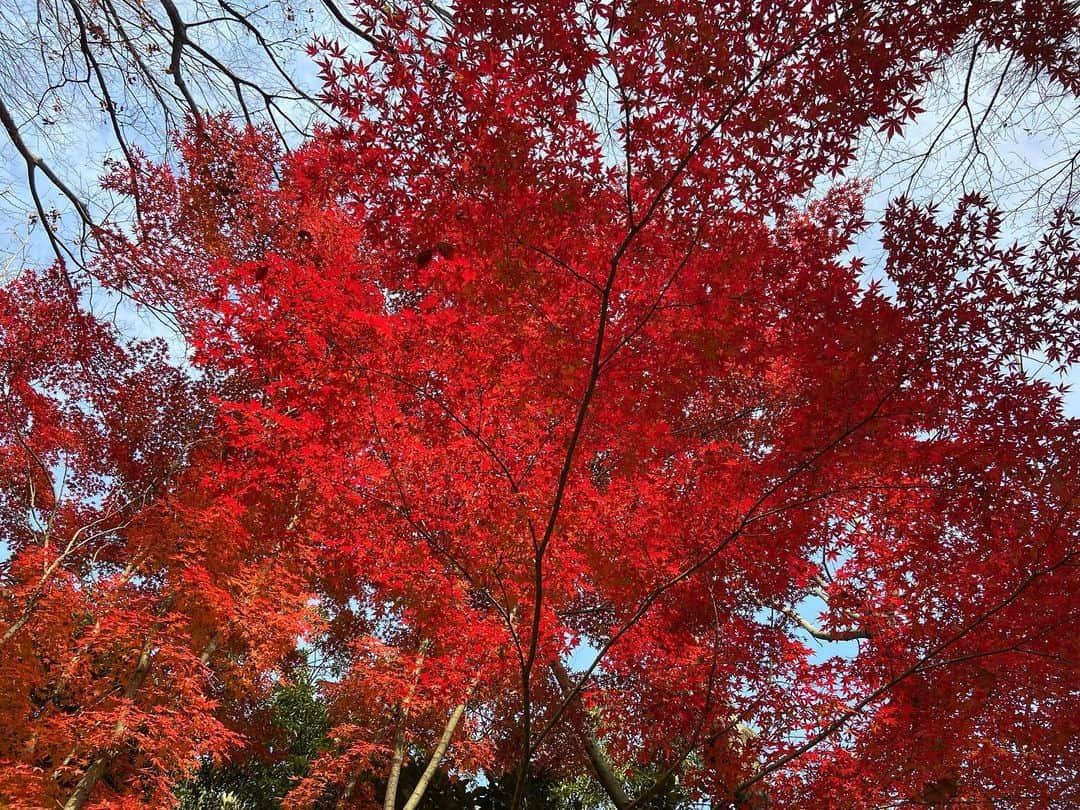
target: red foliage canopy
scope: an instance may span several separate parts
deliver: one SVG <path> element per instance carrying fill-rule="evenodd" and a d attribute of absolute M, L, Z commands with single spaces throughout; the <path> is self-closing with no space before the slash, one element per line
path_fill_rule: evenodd
<path fill-rule="evenodd" d="M 821 180 L 844 171 L 865 128 L 902 130 L 937 59 L 972 34 L 1080 91 L 1079 12 L 1065 0 L 1038 3 L 546 2 L 454 4 L 452 23 L 424 4 L 358 3 L 358 22 L 382 46 L 359 56 L 328 40 L 312 45 L 331 103 L 349 124 L 323 130 L 289 156 L 275 154 L 268 138 L 209 118 L 182 139 L 182 171 L 146 165 L 136 233 L 103 232 L 96 281 L 170 308 L 193 349 L 191 374 L 170 369 L 158 347 L 124 342 L 83 310 L 61 272 L 29 277 L 2 290 L 0 318 L 5 398 L 0 464 L 3 530 L 11 555 L 4 568 L 0 794 L 10 807 L 159 807 L 171 779 L 205 757 L 259 741 L 261 719 L 249 708 L 287 668 L 300 636 L 322 647 L 342 668 L 327 688 L 333 745 L 289 796 L 289 807 L 371 801 L 372 779 L 413 750 L 462 772 L 595 774 L 618 808 L 639 807 L 652 791 L 622 783 L 626 772 L 670 776 L 718 806 L 869 807 L 948 803 L 1039 808 L 1080 804 L 1078 421 L 1064 417 L 1058 392 L 1024 370 L 1023 357 L 1039 351 L 1064 367 L 1080 359 L 1080 277 L 1074 215 L 1062 210 L 1039 245 L 1004 247 L 992 204 L 969 194 L 949 218 L 907 199 L 894 202 L 884 226 L 889 291 L 867 284 L 846 252 L 862 227 L 861 184 Z"/>

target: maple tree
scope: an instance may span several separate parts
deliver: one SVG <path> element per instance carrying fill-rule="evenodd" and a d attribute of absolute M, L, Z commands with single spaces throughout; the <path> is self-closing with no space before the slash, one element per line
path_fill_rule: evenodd
<path fill-rule="evenodd" d="M 173 801 L 172 784 L 201 765 L 280 744 L 272 697 L 300 671 L 303 645 L 333 663 L 319 689 L 327 727 L 283 801 L 286 807 L 422 807 L 428 786 L 455 774 L 490 774 L 519 809 L 537 781 L 590 777 L 618 810 L 647 807 L 673 785 L 718 807 L 1069 806 L 1078 803 L 1078 422 L 1062 413 L 1060 390 L 1026 370 L 1035 353 L 1064 371 L 1080 357 L 1080 267 L 1075 212 L 1060 210 L 1037 245 L 1008 246 L 991 201 L 967 194 L 950 214 L 905 198 L 890 206 L 883 239 L 890 288 L 864 282 L 848 247 L 862 228 L 862 184 L 841 178 L 866 127 L 898 133 L 915 114 L 934 59 L 970 33 L 1080 92 L 1079 12 L 1068 3 L 597 3 L 455 3 L 452 20 L 425 5 L 357 4 L 357 23 L 375 43 L 362 55 L 322 38 L 311 44 L 329 104 L 347 124 L 322 129 L 289 154 L 268 133 L 202 115 L 179 140 L 180 165 L 118 165 L 105 184 L 141 197 L 138 223 L 96 232 L 101 254 L 83 279 L 58 266 L 5 286 L 0 314 L 5 400 L 2 452 L 4 565 L 0 796 L 9 807 L 159 807 Z M 160 343 L 131 341 L 88 309 L 95 284 L 169 311 L 192 351 L 187 367 L 171 366 Z"/>

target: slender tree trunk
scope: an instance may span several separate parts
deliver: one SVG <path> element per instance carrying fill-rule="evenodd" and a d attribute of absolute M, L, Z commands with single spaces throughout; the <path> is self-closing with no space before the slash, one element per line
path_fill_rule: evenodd
<path fill-rule="evenodd" d="M 576 725 L 576 730 L 599 782 L 615 806 L 619 810 L 627 810 L 634 805 L 625 791 L 621 781 L 615 772 L 614 767 L 599 743 L 586 724 L 587 718 L 581 717 Z M 569 694 L 572 688 L 569 676 L 561 662 L 556 662 L 550 665 L 563 694 Z M 579 708 L 581 700 L 575 700 Z"/>
<path fill-rule="evenodd" d="M 98 755 L 84 773 L 67 801 L 63 806 L 63 810 L 81 810 L 85 806 L 97 784 L 104 775 L 111 761 L 116 755 L 116 747 L 121 741 L 126 730 L 126 720 L 122 715 L 114 725 L 112 746 Z M 125 699 L 132 700 L 144 683 L 152 665 L 153 632 L 143 646 L 136 669 L 123 694 Z M 216 632 L 201 651 L 200 660 L 205 665 L 221 641 L 221 632 Z"/>
<path fill-rule="evenodd" d="M 421 644 L 414 669 L 412 682 L 408 693 L 399 708 L 399 715 L 395 730 L 394 745 L 390 770 L 383 804 L 384 810 L 395 810 L 397 790 L 405 752 L 405 734 L 410 705 L 416 691 L 421 673 L 425 656 L 429 643 L 426 641 Z"/>
<path fill-rule="evenodd" d="M 63 806 L 63 810 L 82 810 L 96 785 L 104 774 L 109 763 L 115 755 L 115 746 L 121 739 L 126 729 L 126 720 L 122 715 L 115 723 L 113 733 L 113 746 L 97 756 L 82 776 L 68 800 Z M 125 699 L 131 700 L 142 686 L 150 669 L 152 661 L 152 634 L 144 645 L 135 671 L 123 694 Z"/>
<path fill-rule="evenodd" d="M 430 782 L 438 768 L 449 746 L 452 737 L 464 713 L 466 706 L 465 701 L 456 706 L 445 726 L 440 740 L 416 786 L 402 810 L 415 810 L 422 798 Z"/>
<path fill-rule="evenodd" d="M 395 810 L 398 785 L 405 754 L 405 716 L 401 712 L 395 728 L 391 766 L 388 774 L 386 790 L 384 795 L 383 810 Z"/>

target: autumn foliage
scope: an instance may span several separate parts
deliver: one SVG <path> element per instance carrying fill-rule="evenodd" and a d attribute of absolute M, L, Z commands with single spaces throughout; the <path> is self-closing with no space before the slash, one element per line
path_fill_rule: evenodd
<path fill-rule="evenodd" d="M 1073 94 L 1080 90 L 1079 14 L 1072 3 L 544 2 L 454 4 L 452 20 L 423 4 L 357 3 L 357 24 L 380 44 L 361 54 L 324 40 L 310 47 L 339 121 L 285 155 L 266 134 L 208 116 L 181 136 L 178 167 L 143 162 L 105 178 L 112 190 L 139 194 L 140 216 L 130 229 L 103 228 L 90 272 L 28 271 L 0 290 L 0 524 L 6 548 L 0 604 L 0 807 L 169 807 L 176 784 L 201 764 L 270 756 L 275 747 L 265 701 L 313 649 L 332 665 L 320 689 L 331 725 L 324 745 L 285 799 L 286 808 L 394 806 L 395 762 L 462 776 L 506 777 L 520 808 L 532 779 L 592 776 L 619 810 L 643 806 L 672 782 L 717 807 L 1068 807 L 1080 804 L 1080 573 L 1080 434 L 1053 385 L 1028 371 L 1036 354 L 1063 371 L 1080 358 L 1080 265 L 1075 212 L 1059 211 L 1038 243 L 1011 246 L 992 202 L 972 194 L 943 208 L 898 198 L 884 221 L 885 280 L 868 284 L 848 248 L 863 228 L 863 183 L 841 178 L 867 128 L 898 133 L 919 111 L 919 93 L 937 64 L 967 36 L 1011 53 Z M 97 287 L 125 295 L 170 318 L 190 354 L 178 364 L 159 342 L 132 341 L 92 307 Z M 413 786 L 397 791 L 397 806 L 425 806 Z"/>

